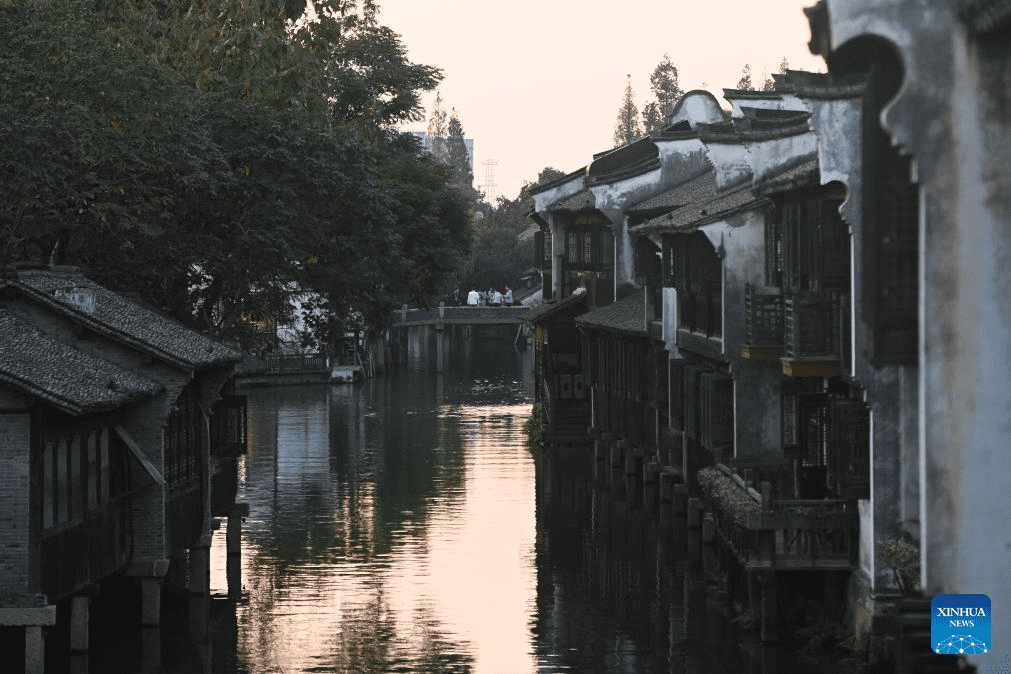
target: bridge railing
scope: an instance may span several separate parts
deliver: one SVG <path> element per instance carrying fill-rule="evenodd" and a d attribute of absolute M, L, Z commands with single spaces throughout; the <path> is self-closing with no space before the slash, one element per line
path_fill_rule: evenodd
<path fill-rule="evenodd" d="M 403 309 L 394 311 L 392 315 L 393 323 L 433 323 L 440 320 L 465 323 L 470 322 L 499 321 L 521 322 L 523 314 L 527 312 L 528 308 L 523 306 L 491 307 L 456 306 L 433 309 Z"/>

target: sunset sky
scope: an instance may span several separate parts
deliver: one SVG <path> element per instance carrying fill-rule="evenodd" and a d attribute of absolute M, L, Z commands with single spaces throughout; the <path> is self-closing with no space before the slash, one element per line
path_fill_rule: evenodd
<path fill-rule="evenodd" d="M 629 74 L 639 110 L 652 98 L 649 77 L 666 52 L 678 69 L 681 89 L 707 88 L 722 99 L 722 88 L 734 88 L 746 63 L 751 67 L 756 88 L 786 57 L 791 68 L 824 71 L 824 61 L 808 52 L 809 28 L 803 9 L 815 0 L 708 0 L 702 3 L 679 0 L 628 0 L 624 2 L 593 0 L 513 0 L 509 2 L 483 2 L 476 0 L 381 0 L 379 21 L 401 35 L 412 61 L 442 68 L 444 77 L 440 90 L 446 109 L 456 109 L 466 135 L 475 142 L 475 187 L 487 186 L 484 161 L 495 160 L 496 195 L 514 198 L 525 181 L 532 181 L 547 165 L 568 172 L 586 165 L 592 154 L 612 147 L 615 123 Z M 423 98 L 429 111 L 435 94 Z M 405 128 L 424 131 L 424 122 Z"/>

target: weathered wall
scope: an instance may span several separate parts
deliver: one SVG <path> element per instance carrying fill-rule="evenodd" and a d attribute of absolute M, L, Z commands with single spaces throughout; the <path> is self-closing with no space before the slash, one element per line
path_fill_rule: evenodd
<path fill-rule="evenodd" d="M 862 207 L 862 97 L 805 99 L 812 114 L 812 124 L 817 134 L 819 166 L 822 184 L 840 182 L 848 191 L 839 212 L 850 227 L 851 236 L 850 345 L 850 374 L 865 391 L 872 416 L 871 431 L 871 499 L 861 504 L 861 568 L 867 576 L 869 591 L 885 596 L 898 590 L 892 570 L 879 559 L 881 546 L 886 540 L 899 536 L 903 530 L 903 522 L 917 515 L 901 508 L 917 492 L 903 476 L 917 471 L 916 435 L 909 432 L 910 423 L 916 418 L 915 398 L 909 398 L 909 387 L 900 385 L 900 368 L 892 366 L 876 368 L 866 359 L 865 331 L 861 329 L 863 278 L 861 250 L 863 246 Z"/>
<path fill-rule="evenodd" d="M 764 287 L 765 254 L 764 245 L 766 212 L 764 208 L 744 212 L 701 228 L 723 260 L 723 354 L 730 366 L 730 373 L 735 382 L 735 457 L 741 461 L 782 461 L 780 400 L 782 371 L 778 360 L 766 361 L 741 358 L 740 353 L 745 341 L 745 284 Z"/>
<path fill-rule="evenodd" d="M 1011 530 L 1007 448 L 1011 446 L 1011 383 L 1007 366 L 1011 343 L 1011 151 L 1011 48 L 1006 41 L 971 36 L 955 14 L 956 1 L 932 3 L 929 11 L 913 0 L 830 0 L 829 11 L 833 48 L 863 33 L 886 37 L 900 51 L 906 75 L 902 88 L 883 114 L 884 126 L 914 158 L 921 189 L 921 270 L 919 421 L 922 583 L 927 596 L 943 592 L 990 594 L 994 615 L 1011 615 Z M 971 658 L 979 664 L 996 663 L 1011 642 L 1011 621 L 993 621 L 993 642 L 1004 646 Z"/>

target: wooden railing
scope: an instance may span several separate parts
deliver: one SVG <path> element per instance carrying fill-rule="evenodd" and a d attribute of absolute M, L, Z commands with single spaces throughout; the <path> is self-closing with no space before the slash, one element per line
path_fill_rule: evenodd
<path fill-rule="evenodd" d="M 795 359 L 814 357 L 837 359 L 841 356 L 841 328 L 840 303 L 836 295 L 825 293 L 794 293 L 786 292 L 784 302 L 785 344 L 786 358 Z"/>
<path fill-rule="evenodd" d="M 319 353 L 313 354 L 278 354 L 268 355 L 265 359 L 268 374 L 286 374 L 310 372 L 328 372 L 327 354 Z"/>
<path fill-rule="evenodd" d="M 716 533 L 746 568 L 778 570 L 851 569 L 857 565 L 859 546 L 859 519 L 851 501 L 835 500 L 774 500 L 768 508 L 761 508 L 761 499 L 754 490 L 739 486 L 742 482 L 737 476 L 731 481 L 739 492 L 735 497 L 753 500 L 753 505 L 745 513 L 740 504 L 722 503 L 717 499 L 707 496 L 707 504 L 715 519 Z"/>
<path fill-rule="evenodd" d="M 779 294 L 758 293 L 752 284 L 747 284 L 745 290 L 745 343 L 754 347 L 770 347 L 782 349 L 784 342 L 784 309 L 783 296 Z"/>

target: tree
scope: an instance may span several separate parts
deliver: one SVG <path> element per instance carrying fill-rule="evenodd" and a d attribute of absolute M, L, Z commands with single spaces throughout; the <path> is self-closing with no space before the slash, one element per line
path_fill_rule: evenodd
<path fill-rule="evenodd" d="M 751 74 L 751 69 L 749 64 L 745 64 L 742 70 L 742 74 L 740 79 L 736 86 L 737 90 L 748 91 L 753 91 L 754 87 L 752 83 Z"/>
<path fill-rule="evenodd" d="M 353 313 L 378 323 L 401 298 L 431 299 L 469 251 L 470 228 L 459 193 L 449 187 L 448 171 L 434 168 L 418 146 L 388 128 L 398 121 L 422 118 L 418 92 L 433 88 L 441 76 L 435 68 L 410 64 L 396 34 L 375 24 L 375 6 L 371 1 L 320 0 L 314 19 L 294 24 L 306 4 L 297 0 L 197 0 L 193 4 L 70 0 L 13 0 L 0 6 L 0 171 L 0 268 L 14 260 L 76 264 L 110 288 L 137 291 L 146 301 L 218 336 L 246 340 L 257 314 L 280 311 L 293 287 L 302 289 L 339 319 Z M 326 342 L 329 325 L 321 325 L 316 338 Z"/>
<path fill-rule="evenodd" d="M 642 128 L 639 121 L 638 110 L 634 102 L 634 93 L 631 86 L 629 74 L 621 107 L 620 106 L 614 136 L 614 142 L 617 147 L 634 141 L 643 136 Z"/>
<path fill-rule="evenodd" d="M 551 168 L 546 168 L 540 172 L 536 182 L 525 182 L 516 198 L 510 199 L 500 197 L 496 206 L 488 211 L 475 234 L 473 258 L 473 265 L 462 279 L 462 289 L 519 288 L 525 273 L 530 269 L 533 255 L 533 238 L 522 240 L 521 235 L 529 226 L 528 214 L 534 205 L 528 191 L 536 186 L 564 176 L 564 172 Z"/>
<path fill-rule="evenodd" d="M 762 88 L 765 91 L 771 91 L 775 89 L 775 81 L 773 77 L 769 76 L 766 78 Z M 787 58 L 783 56 L 780 63 L 778 72 L 782 74 L 788 73 L 789 65 Z"/>
<path fill-rule="evenodd" d="M 447 132 L 446 151 L 451 183 L 467 193 L 473 191 L 473 175 L 470 154 L 467 147 L 462 126 L 454 110 L 451 114 Z"/>
<path fill-rule="evenodd" d="M 445 162 L 448 157 L 446 143 L 448 139 L 448 131 L 447 114 L 442 107 L 441 93 L 437 91 L 428 123 L 427 132 L 430 144 L 430 151 L 434 157 Z"/>
<path fill-rule="evenodd" d="M 651 88 L 656 100 L 647 104 L 643 110 L 643 124 L 647 134 L 656 133 L 668 125 L 670 117 L 677 103 L 684 93 L 679 86 L 677 69 L 670 60 L 669 55 L 665 53 L 661 62 L 655 69 L 651 76 Z"/>

